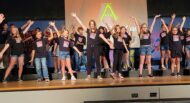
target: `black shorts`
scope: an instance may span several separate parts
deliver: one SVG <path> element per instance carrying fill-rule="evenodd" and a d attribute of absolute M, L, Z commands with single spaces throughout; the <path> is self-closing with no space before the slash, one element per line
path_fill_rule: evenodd
<path fill-rule="evenodd" d="M 180 50 L 171 50 L 171 58 L 175 58 L 180 57 L 178 58 L 182 57 L 182 51 Z"/>

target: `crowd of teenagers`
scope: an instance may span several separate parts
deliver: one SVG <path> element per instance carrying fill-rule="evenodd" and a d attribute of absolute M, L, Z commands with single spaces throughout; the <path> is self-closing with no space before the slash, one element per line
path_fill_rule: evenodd
<path fill-rule="evenodd" d="M 71 80 L 77 80 L 73 73 L 79 71 L 80 71 L 80 66 L 85 54 L 87 58 L 86 65 L 85 63 L 87 75 L 86 80 L 92 79 L 91 72 L 95 66 L 96 78 L 100 80 L 102 79 L 101 74 L 101 70 L 106 70 L 110 72 L 110 76 L 114 79 L 123 79 L 122 72 L 123 67 L 131 69 L 132 67 L 130 66 L 129 59 L 130 41 L 132 40 L 130 28 L 130 24 L 128 27 L 116 24 L 112 25 L 108 25 L 108 23 L 104 22 L 107 27 L 101 26 L 97 27 L 95 20 L 90 20 L 87 28 L 76 14 L 75 12 L 70 15 L 81 25 L 77 29 L 73 25 L 71 31 L 64 27 L 60 30 L 58 30 L 54 21 L 50 21 L 47 29 L 43 32 L 38 28 L 32 31 L 32 35 L 26 36 L 31 26 L 33 25 L 34 21 L 28 20 L 23 26 L 19 28 L 12 23 L 9 30 L 7 23 L 4 23 L 0 31 L 1 35 L 0 34 L 1 44 L 0 58 L 3 59 L 10 48 L 10 54 L 7 56 L 10 58 L 9 63 L 4 76 L 3 82 L 7 82 L 7 78 L 16 64 L 18 65 L 18 81 L 22 81 L 22 76 L 24 61 L 25 54 L 28 53 L 30 54 L 30 60 L 31 66 L 34 62 L 39 81 L 46 80 L 44 81 L 49 82 L 49 78 L 47 64 L 47 52 L 49 47 L 52 47 L 52 51 L 55 73 L 59 72 L 62 73 L 62 80 L 66 80 L 67 78 L 65 74 L 67 71 L 71 76 Z M 183 54 L 187 55 L 185 59 L 187 68 L 190 68 L 189 60 L 190 58 L 190 30 L 185 30 L 183 27 L 187 18 L 183 16 L 181 25 L 172 26 L 175 19 L 175 13 L 171 17 L 171 21 L 169 25 L 161 18 L 162 25 L 161 26 L 162 31 L 160 34 L 160 38 L 161 68 L 164 70 L 170 67 L 171 69 L 171 76 L 180 76 L 180 60 Z M 154 26 L 160 15 L 156 15 L 153 20 L 152 24 L 149 29 L 147 23 L 142 23 L 134 17 L 129 17 L 130 21 L 136 25 L 137 31 L 139 35 L 140 41 L 140 54 L 139 73 L 139 77 L 142 77 L 143 69 L 145 63 L 148 69 L 148 77 L 153 77 L 152 73 L 151 56 L 152 49 L 151 40 L 151 34 L 153 31 Z M 25 50 L 26 44 L 31 46 L 31 52 L 26 52 Z M 113 63 L 110 63 L 110 53 L 111 49 L 113 52 Z M 5 18 L 3 14 L 0 14 L 0 23 L 2 23 Z M 75 61 L 71 58 L 71 54 L 74 55 Z M 168 61 L 170 61 L 172 65 L 168 66 Z M 75 68 L 72 67 L 73 61 L 75 64 Z M 86 52 L 84 52 L 84 46 L 86 46 Z M 0 67 L 3 66 L 1 62 Z M 28 44 L 25 42 L 30 41 Z M 111 37 L 114 40 L 110 40 Z"/>

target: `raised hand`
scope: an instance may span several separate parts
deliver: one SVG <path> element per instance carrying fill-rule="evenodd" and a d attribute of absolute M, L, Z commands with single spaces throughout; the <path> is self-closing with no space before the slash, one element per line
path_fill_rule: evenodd
<path fill-rule="evenodd" d="M 50 21 L 49 24 L 51 26 L 55 26 L 55 21 Z"/>
<path fill-rule="evenodd" d="M 175 13 L 173 14 L 172 14 L 171 18 L 174 19 L 175 19 L 176 15 Z"/>
<path fill-rule="evenodd" d="M 73 17 L 76 17 L 77 16 L 76 13 L 72 12 L 74 13 L 71 13 L 72 18 Z"/>
<path fill-rule="evenodd" d="M 162 15 L 158 14 L 160 15 L 156 15 L 155 18 L 158 18 Z"/>
<path fill-rule="evenodd" d="M 182 20 L 185 21 L 186 19 L 185 15 L 184 17 L 183 15 Z"/>
<path fill-rule="evenodd" d="M 34 21 L 30 20 L 29 23 L 31 25 L 35 24 L 34 23 Z"/>

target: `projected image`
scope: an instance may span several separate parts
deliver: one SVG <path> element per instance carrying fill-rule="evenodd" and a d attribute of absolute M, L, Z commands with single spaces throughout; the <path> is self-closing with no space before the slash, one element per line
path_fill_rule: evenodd
<path fill-rule="evenodd" d="M 92 19 L 96 21 L 98 25 L 102 25 L 103 26 L 105 25 L 104 22 L 108 23 L 111 27 L 112 26 L 115 24 L 119 24 L 125 26 L 131 25 L 130 26 L 132 27 L 130 29 L 133 33 L 132 37 L 133 39 L 130 45 L 133 48 L 137 48 L 140 46 L 139 39 L 138 34 L 137 36 L 135 25 L 129 21 L 129 17 L 132 16 L 134 16 L 140 20 L 138 21 L 148 21 L 147 12 L 147 7 L 146 0 L 102 0 L 65 0 L 65 20 L 66 26 L 68 26 L 74 24 L 78 25 L 78 23 L 71 17 L 71 13 L 74 12 L 78 15 L 85 25 L 88 25 L 89 20 L 93 20 Z"/>

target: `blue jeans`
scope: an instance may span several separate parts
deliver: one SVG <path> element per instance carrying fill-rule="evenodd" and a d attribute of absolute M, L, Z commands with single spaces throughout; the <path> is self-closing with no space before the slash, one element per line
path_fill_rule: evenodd
<path fill-rule="evenodd" d="M 38 75 L 38 78 L 43 78 L 44 75 L 44 78 L 49 78 L 47 66 L 46 58 L 44 57 L 42 58 L 35 58 L 36 71 Z M 43 75 L 42 77 L 42 73 L 43 71 Z M 41 69 L 42 67 L 42 71 Z"/>
<path fill-rule="evenodd" d="M 186 51 L 190 51 L 190 45 L 186 45 L 185 48 Z"/>
<path fill-rule="evenodd" d="M 80 57 L 78 53 L 78 52 L 75 51 L 74 53 L 75 59 L 75 70 L 80 70 L 80 65 L 82 62 L 82 57 L 83 55 Z"/>

